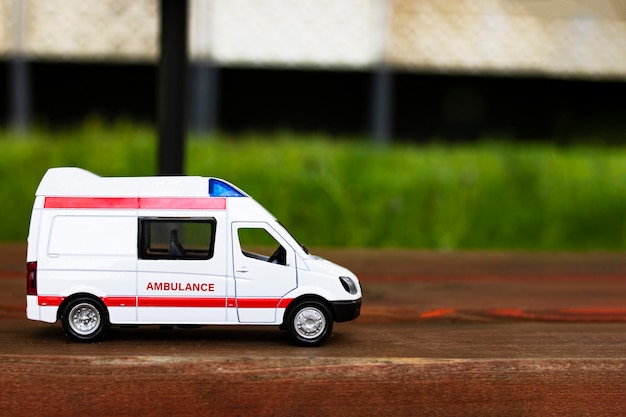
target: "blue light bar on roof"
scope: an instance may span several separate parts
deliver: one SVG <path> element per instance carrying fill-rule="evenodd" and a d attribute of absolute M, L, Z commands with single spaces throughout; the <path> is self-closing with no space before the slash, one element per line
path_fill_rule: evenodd
<path fill-rule="evenodd" d="M 245 197 L 245 195 L 231 185 L 225 182 L 215 178 L 211 178 L 209 181 L 209 195 L 212 197 Z"/>

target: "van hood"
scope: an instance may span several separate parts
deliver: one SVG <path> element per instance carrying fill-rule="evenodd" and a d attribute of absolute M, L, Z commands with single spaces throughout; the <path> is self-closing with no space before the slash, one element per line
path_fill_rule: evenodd
<path fill-rule="evenodd" d="M 339 265 L 318 256 L 311 255 L 307 260 L 306 258 L 306 263 L 309 268 L 312 272 L 322 273 L 324 274 L 340 276 L 344 276 L 352 278 L 357 279 L 356 275 L 345 267 Z"/>

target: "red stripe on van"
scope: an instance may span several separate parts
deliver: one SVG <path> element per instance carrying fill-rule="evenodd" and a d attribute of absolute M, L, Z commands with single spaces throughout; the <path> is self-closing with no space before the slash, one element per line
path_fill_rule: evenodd
<path fill-rule="evenodd" d="M 63 301 L 64 297 L 58 296 L 38 296 L 38 305 L 41 306 L 56 306 L 56 307 L 60 306 L 61 302 Z"/>
<path fill-rule="evenodd" d="M 255 308 L 286 308 L 293 299 L 267 298 L 240 298 L 236 299 L 230 298 L 184 297 L 138 297 L 138 307 L 222 307 Z"/>
<path fill-rule="evenodd" d="M 237 307 L 240 308 L 286 308 L 288 304 L 293 300 L 291 299 L 267 298 L 237 298 Z"/>
<path fill-rule="evenodd" d="M 87 209 L 98 208 L 135 209 L 138 205 L 137 198 L 122 198 L 104 197 L 100 198 L 94 197 L 46 197 L 44 203 L 44 208 L 77 209 L 85 208 Z"/>
<path fill-rule="evenodd" d="M 278 304 L 277 308 L 287 308 L 289 304 L 293 301 L 293 299 L 289 299 L 283 298 L 285 299 L 281 299 L 281 300 Z"/>
<path fill-rule="evenodd" d="M 107 307 L 136 307 L 137 303 L 135 297 L 103 297 L 102 299 Z"/>
<path fill-rule="evenodd" d="M 226 209 L 226 198 L 220 197 L 194 198 L 146 198 L 124 197 L 46 197 L 44 203 L 44 208 L 69 209 L 177 209 L 187 209 L 191 210 L 206 209 L 222 210 Z"/>
<path fill-rule="evenodd" d="M 185 297 L 121 297 L 103 297 L 102 299 L 107 307 L 189 307 L 212 308 L 238 307 L 239 308 L 286 308 L 294 299 L 282 298 L 229 298 Z M 38 305 L 43 306 L 54 306 L 58 307 L 65 298 L 61 296 L 38 296 Z"/>
<path fill-rule="evenodd" d="M 220 307 L 224 308 L 226 305 L 226 298 L 188 297 L 138 297 L 138 307 Z"/>
<path fill-rule="evenodd" d="M 226 198 L 139 198 L 139 208 L 146 209 L 162 209 L 164 208 L 171 209 L 226 209 Z"/>

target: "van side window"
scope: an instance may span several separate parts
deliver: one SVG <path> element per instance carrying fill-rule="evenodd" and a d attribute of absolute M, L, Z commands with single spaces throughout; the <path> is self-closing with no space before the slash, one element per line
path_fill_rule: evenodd
<path fill-rule="evenodd" d="M 214 218 L 184 219 L 144 217 L 139 219 L 139 233 L 138 240 L 139 258 L 144 259 L 171 259 L 204 260 L 213 258 L 215 235 L 215 228 L 216 222 Z"/>
<path fill-rule="evenodd" d="M 283 265 L 286 265 L 286 251 L 264 228 L 238 228 L 238 235 L 242 252 L 244 256 L 262 261 Z"/>

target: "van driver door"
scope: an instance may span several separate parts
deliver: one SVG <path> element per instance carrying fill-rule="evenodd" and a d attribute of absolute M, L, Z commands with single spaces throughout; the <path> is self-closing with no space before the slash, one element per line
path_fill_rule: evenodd
<path fill-rule="evenodd" d="M 238 318 L 240 323 L 272 323 L 276 321 L 276 312 L 280 305 L 282 297 L 297 286 L 297 278 L 295 256 L 295 252 L 270 225 L 264 222 L 232 222 L 233 262 Z"/>

